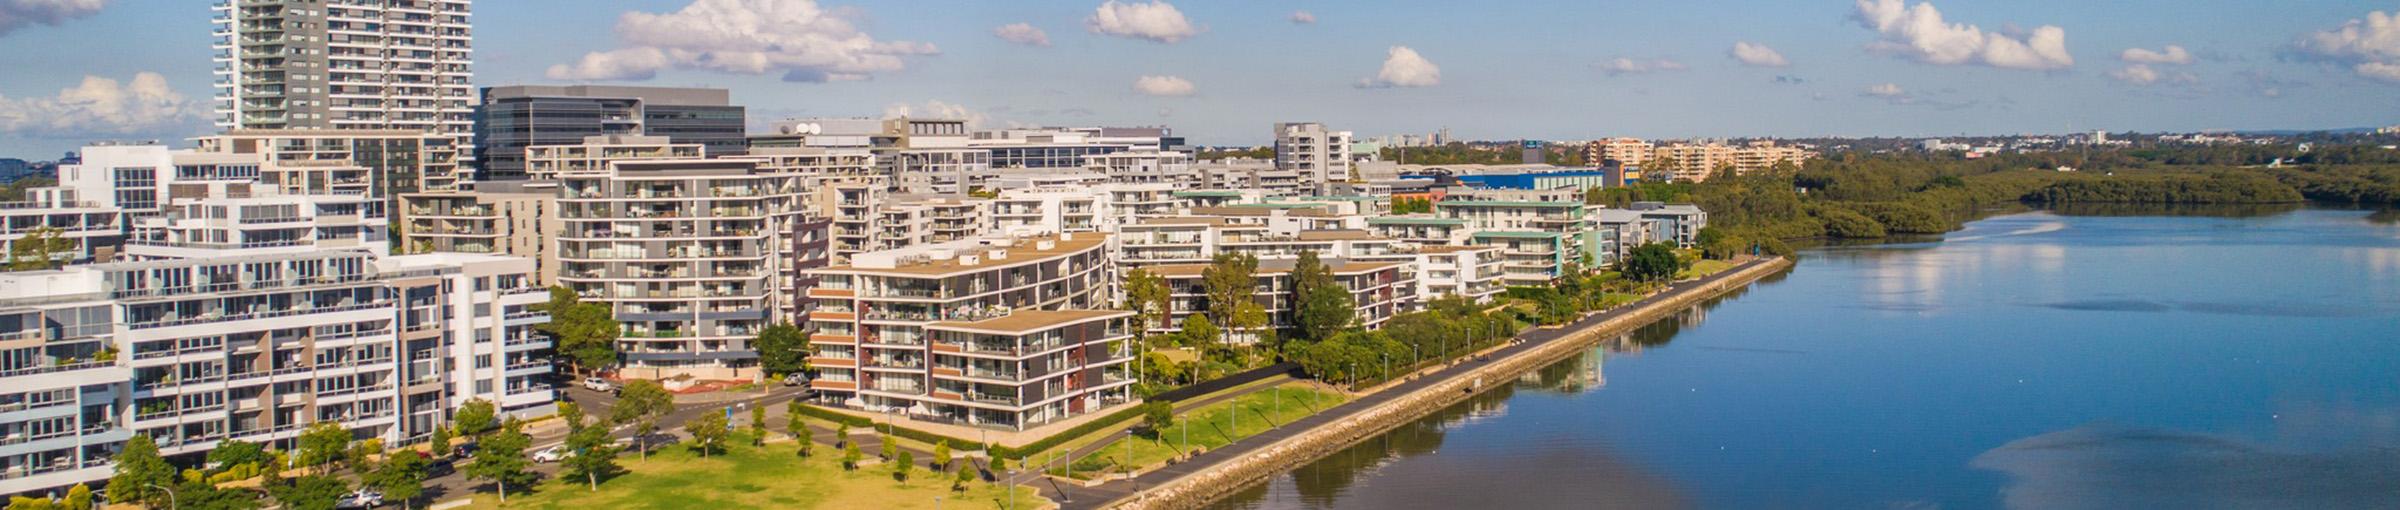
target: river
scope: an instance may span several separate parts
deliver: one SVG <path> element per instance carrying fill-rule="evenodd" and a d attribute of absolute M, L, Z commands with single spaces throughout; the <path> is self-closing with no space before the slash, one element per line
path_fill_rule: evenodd
<path fill-rule="evenodd" d="M 2297 208 L 2191 209 L 2100 208 L 2063 213 L 2035 212 L 1987 218 L 1934 241 L 1810 248 L 1792 271 L 1617 339 L 1491 392 L 1235 494 L 1219 507 L 1251 509 L 1784 508 L 2400 508 L 2400 226 L 2391 213 Z"/>

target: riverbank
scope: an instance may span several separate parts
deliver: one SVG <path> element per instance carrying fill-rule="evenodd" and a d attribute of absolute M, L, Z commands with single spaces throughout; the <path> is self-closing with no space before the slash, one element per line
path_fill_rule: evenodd
<path fill-rule="evenodd" d="M 1562 328 L 1536 328 L 1518 336 L 1519 343 L 1496 350 L 1479 361 L 1417 379 L 1402 382 L 1226 448 L 1205 452 L 1187 461 L 1114 484 L 1131 484 L 1121 494 L 1102 501 L 1080 499 L 1060 502 L 1066 508 L 1176 509 L 1201 507 L 1231 494 L 1230 488 L 1256 482 L 1504 384 L 1519 375 L 1564 358 L 1601 339 L 1623 333 L 1788 268 L 1793 264 L 1787 257 L 1756 260 L 1707 278 L 1677 284 L 1669 290 L 1618 309 L 1591 315 Z"/>

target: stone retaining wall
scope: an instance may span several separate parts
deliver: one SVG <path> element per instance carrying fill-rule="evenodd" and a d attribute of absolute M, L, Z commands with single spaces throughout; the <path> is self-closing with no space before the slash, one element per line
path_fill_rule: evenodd
<path fill-rule="evenodd" d="M 1448 380 L 1288 438 L 1208 470 L 1180 478 L 1103 506 L 1122 510 L 1154 510 L 1199 508 L 1234 493 L 1233 489 L 1271 477 L 1423 417 L 1485 391 L 1514 382 L 1518 376 L 1583 351 L 1601 339 L 1622 334 L 1738 288 L 1793 265 L 1789 259 L 1778 258 L 1744 268 L 1702 286 L 1683 289 L 1636 310 L 1513 356 L 1478 365 L 1464 373 L 1452 375 Z"/>

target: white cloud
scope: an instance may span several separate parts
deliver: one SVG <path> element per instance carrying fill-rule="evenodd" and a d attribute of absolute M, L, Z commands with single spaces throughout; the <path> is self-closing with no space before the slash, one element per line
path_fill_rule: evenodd
<path fill-rule="evenodd" d="M 1015 23 L 998 27 L 993 30 L 994 35 L 1003 40 L 1008 42 L 1030 46 L 1043 47 L 1049 47 L 1051 44 L 1046 31 L 1026 23 Z"/>
<path fill-rule="evenodd" d="M 1183 78 L 1175 76 L 1168 76 L 1146 75 L 1138 78 L 1133 84 L 1134 89 L 1143 94 L 1153 96 L 1189 96 L 1195 93 L 1196 89 L 1193 83 Z"/>
<path fill-rule="evenodd" d="M 2123 51 L 2120 55 L 2120 60 L 2130 63 L 2139 64 L 2162 64 L 2181 65 L 2193 63 L 2194 57 L 2184 48 L 2177 45 L 2169 45 L 2160 50 L 2155 51 L 2143 48 L 2130 48 Z"/>
<path fill-rule="evenodd" d="M 1099 6 L 1085 22 L 1092 33 L 1147 40 L 1162 43 L 1173 43 L 1196 36 L 1201 30 L 1191 24 L 1179 10 L 1172 5 L 1160 0 L 1154 0 L 1148 3 L 1121 3 L 1115 0 L 1109 0 Z"/>
<path fill-rule="evenodd" d="M 0 35 L 5 35 L 17 29 L 36 24 L 55 26 L 72 19 L 85 17 L 95 14 L 106 6 L 109 0 L 0 0 Z"/>
<path fill-rule="evenodd" d="M 2400 84 L 2400 13 L 2387 14 L 2376 10 L 2362 20 L 2349 20 L 2339 28 L 2317 32 L 2304 36 L 2297 45 L 2303 56 L 2349 65 L 2360 76 L 2384 82 Z"/>
<path fill-rule="evenodd" d="M 2108 72 L 2109 76 L 2119 81 L 2136 86 L 2146 86 L 2160 83 L 2187 84 L 2198 83 L 2198 77 L 2190 72 L 2158 69 L 2148 64 L 2130 64 L 2122 68 Z"/>
<path fill-rule="evenodd" d="M 697 0 L 673 13 L 628 12 L 621 16 L 614 32 L 628 46 L 615 50 L 589 53 L 574 63 L 554 65 L 545 73 L 549 78 L 563 80 L 645 80 L 666 68 L 695 69 L 754 75 L 780 73 L 784 81 L 813 82 L 868 79 L 875 73 L 899 71 L 907 66 L 902 57 L 939 54 L 931 43 L 903 41 L 879 41 L 857 29 L 846 16 L 820 8 L 814 0 Z"/>
<path fill-rule="evenodd" d="M 1293 12 L 1289 17 L 1289 21 L 1295 24 L 1314 24 L 1317 20 L 1314 14 L 1306 10 L 1299 10 Z"/>
<path fill-rule="evenodd" d="M 2390 83 L 2400 84 L 2400 64 L 2377 62 L 2367 62 L 2356 65 L 2353 69 L 2360 75 L 2373 79 Z"/>
<path fill-rule="evenodd" d="M 87 76 L 76 86 L 61 90 L 56 96 L 15 99 L 0 96 L 0 132 L 18 136 L 73 139 L 95 136 L 160 134 L 179 134 L 180 129 L 192 127 L 207 106 L 189 100 L 169 86 L 161 74 L 140 71 L 128 82 L 97 76 Z"/>
<path fill-rule="evenodd" d="M 1619 57 L 1611 60 L 1593 65 L 1610 76 L 1617 76 L 1629 74 L 1640 74 L 1665 71 L 1679 71 L 1689 69 L 1686 65 L 1677 61 L 1663 58 L 1655 59 L 1636 59 L 1625 57 Z"/>
<path fill-rule="evenodd" d="M 1734 59 L 1746 65 L 1761 67 L 1785 67 L 1789 65 L 1789 61 L 1775 49 L 1762 44 L 1756 44 L 1744 41 L 1735 44 L 1729 54 Z"/>
<path fill-rule="evenodd" d="M 1868 87 L 1863 94 L 1874 97 L 1887 98 L 1903 98 L 1908 96 L 1907 92 L 1901 87 L 1894 83 L 1883 83 Z"/>
<path fill-rule="evenodd" d="M 2014 36 L 1997 31 L 1987 33 L 1975 25 L 1948 23 L 1930 2 L 1922 2 L 1909 6 L 1902 0 L 1856 0 L 1857 12 L 1852 16 L 1865 27 L 1877 32 L 1882 38 L 1867 47 L 1872 51 L 1900 56 L 1928 64 L 1945 65 L 1975 64 L 2007 69 L 2040 70 L 2057 70 L 2072 67 L 2073 59 L 2065 47 L 2066 34 L 2063 28 L 2047 25 L 2036 27 L 2030 33 Z"/>
<path fill-rule="evenodd" d="M 1388 55 L 1376 76 L 1361 80 L 1357 86 L 1361 88 L 1421 87 L 1437 85 L 1440 81 L 1440 70 L 1438 66 L 1423 57 L 1412 49 L 1404 46 L 1392 46 L 1388 51 Z"/>

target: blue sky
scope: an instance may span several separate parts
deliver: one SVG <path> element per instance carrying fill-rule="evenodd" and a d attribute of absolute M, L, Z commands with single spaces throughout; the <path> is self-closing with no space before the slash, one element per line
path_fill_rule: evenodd
<path fill-rule="evenodd" d="M 728 87 L 758 122 L 789 116 L 873 116 L 905 103 L 914 111 L 966 111 L 985 125 L 1166 125 L 1202 144 L 1263 144 L 1274 121 L 1317 120 L 1367 136 L 1448 128 L 1469 139 L 2000 134 L 2101 129 L 2142 131 L 2361 127 L 2400 124 L 2400 73 L 2376 74 L 2400 64 L 2400 33 L 2381 39 L 2370 12 L 2400 13 L 2400 1 L 1931 1 L 1946 30 L 1972 26 L 1986 37 L 2038 48 L 2044 26 L 2063 32 L 2065 57 L 1944 57 L 1908 49 L 1918 35 L 1873 27 L 1870 1 L 1567 1 L 1466 3 L 1442 1 L 1276 2 L 1257 1 L 1171 2 L 1195 34 L 1136 23 L 1112 36 L 1093 28 L 1103 1 L 825 1 L 823 17 L 850 30 L 836 35 L 885 47 L 868 64 L 772 66 L 756 73 L 681 61 L 659 65 L 648 79 L 603 82 Z M 204 132 L 209 87 L 208 2 L 200 0 L 112 0 L 97 11 L 52 6 L 68 0 L 0 0 L 0 155 L 48 159 L 89 139 L 178 138 Z M 663 44 L 703 50 L 726 40 L 646 44 L 627 41 L 643 29 L 619 24 L 628 11 L 673 16 L 696 2 L 734 9 L 807 6 L 806 0 L 483 0 L 475 9 L 478 86 L 555 82 L 550 69 L 592 53 Z M 1397 86 L 1360 87 L 1380 72 L 1393 46 L 1405 46 L 1439 69 L 1438 80 L 1411 79 Z M 70 86 L 147 98 L 99 114 L 57 98 Z M 1747 66 L 1728 55 L 1736 42 L 1772 47 L 1788 66 Z M 1190 84 L 1190 95 L 1154 96 L 1135 90 L 1142 76 L 1174 76 Z M 1006 42 L 993 29 L 1022 22 L 1047 32 L 1047 48 Z M 2136 74 L 2120 53 L 2132 47 L 2162 52 L 2171 44 L 2188 57 L 2155 59 Z M 2341 44 L 2302 42 L 2354 21 L 2369 37 Z M 777 38 L 824 32 L 822 23 L 776 25 Z M 1620 57 L 1646 72 L 1611 73 L 1604 65 Z M 91 88 L 86 76 L 119 81 L 121 86 Z M 816 82 L 783 80 L 798 76 L 862 78 Z M 696 31 L 652 30 L 652 40 Z M 1313 14 L 1313 24 L 1290 20 L 1299 9 Z M 106 121 L 125 118 L 139 126 L 119 129 Z"/>

